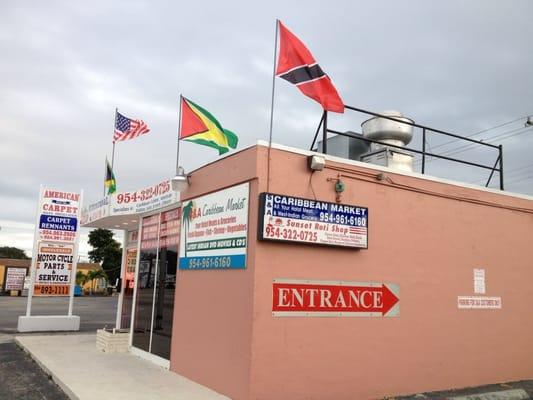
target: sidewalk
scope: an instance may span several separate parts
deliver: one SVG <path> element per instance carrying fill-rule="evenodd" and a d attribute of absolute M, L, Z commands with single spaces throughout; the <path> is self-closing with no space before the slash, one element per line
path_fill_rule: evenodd
<path fill-rule="evenodd" d="M 82 335 L 20 336 L 15 338 L 15 342 L 25 349 L 53 379 L 67 395 L 71 399 L 81 400 L 96 399 L 132 400 L 152 398 L 160 400 L 170 399 L 177 400 L 223 400 L 228 398 L 172 372 L 167 371 L 149 362 L 128 353 L 124 354 L 109 354 L 98 351 L 95 346 L 96 336 L 92 334 Z"/>

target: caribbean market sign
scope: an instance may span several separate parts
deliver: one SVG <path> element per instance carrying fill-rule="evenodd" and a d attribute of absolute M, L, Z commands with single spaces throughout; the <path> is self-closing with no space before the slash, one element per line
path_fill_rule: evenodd
<path fill-rule="evenodd" d="M 249 182 L 193 199 L 184 201 L 182 205 L 182 213 L 179 268 L 183 270 L 210 269 L 246 269 L 249 196 Z"/>
<path fill-rule="evenodd" d="M 269 193 L 262 193 L 260 199 L 259 239 L 286 242 L 293 242 L 364 249 L 368 248 L 368 209 L 365 207 L 341 204 Z"/>
<path fill-rule="evenodd" d="M 399 288 L 398 284 L 375 282 L 314 281 L 310 280 L 274 279 L 272 289 L 272 311 L 274 317 L 388 317 L 399 316 L 400 311 L 399 296 Z"/>

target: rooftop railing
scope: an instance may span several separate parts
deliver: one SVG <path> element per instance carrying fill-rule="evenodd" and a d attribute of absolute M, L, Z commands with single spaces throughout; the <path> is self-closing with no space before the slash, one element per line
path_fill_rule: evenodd
<path fill-rule="evenodd" d="M 364 141 L 368 143 L 374 143 L 389 147 L 407 151 L 421 155 L 421 173 L 426 174 L 426 165 L 428 157 L 431 157 L 467 165 L 491 171 L 485 186 L 488 187 L 495 172 L 499 172 L 499 182 L 500 190 L 504 190 L 503 157 L 503 150 L 502 145 L 495 145 L 441 130 L 435 129 L 415 123 L 408 122 L 404 119 L 400 119 L 393 117 L 346 105 L 345 109 L 359 113 L 382 118 L 408 125 L 422 130 L 422 142 L 421 149 L 395 145 L 357 135 L 357 136 L 350 132 L 342 132 L 328 128 L 328 112 L 324 111 L 313 141 L 310 150 L 314 148 L 316 141 L 321 130 L 322 130 L 322 153 L 327 154 L 327 137 L 328 133 L 336 134 L 342 136 Z M 440 135 L 454 138 L 455 139 L 498 151 L 498 155 L 493 165 L 487 165 L 432 152 L 426 151 L 427 143 L 427 139 L 429 135 Z"/>

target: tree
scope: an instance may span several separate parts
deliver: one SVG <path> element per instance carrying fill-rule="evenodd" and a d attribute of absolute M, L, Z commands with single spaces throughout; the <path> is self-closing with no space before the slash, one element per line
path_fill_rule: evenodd
<path fill-rule="evenodd" d="M 89 279 L 88 280 L 88 275 L 83 273 L 83 272 L 78 270 L 76 274 L 76 284 L 80 286 L 83 286 Z"/>
<path fill-rule="evenodd" d="M 107 276 L 106 272 L 102 269 L 97 269 L 99 270 L 93 270 L 88 272 L 87 276 L 87 280 L 92 282 L 91 283 L 91 289 L 93 293 L 95 289 L 95 280 L 102 278 L 106 279 L 107 281 Z"/>
<path fill-rule="evenodd" d="M 120 272 L 122 257 L 122 250 L 119 242 L 118 242 L 112 237 L 114 236 L 113 232 L 107 229 L 97 228 L 90 232 L 88 242 L 94 249 L 89 251 L 89 258 L 92 262 L 101 263 L 102 267 L 106 274 L 109 281 L 114 282 L 120 276 Z"/>
<path fill-rule="evenodd" d="M 15 247 L 3 246 L 1 247 L 0 248 L 0 258 L 22 259 L 29 259 L 24 250 Z"/>

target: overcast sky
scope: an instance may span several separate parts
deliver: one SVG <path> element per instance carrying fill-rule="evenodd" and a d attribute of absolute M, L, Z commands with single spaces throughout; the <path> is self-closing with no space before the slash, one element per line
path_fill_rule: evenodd
<path fill-rule="evenodd" d="M 482 140 L 500 135 L 508 177 L 506 190 L 533 195 L 533 129 L 523 130 L 525 116 L 533 114 L 533 1 L 305 1 L 237 1 L 187 2 L 165 1 L 5 1 L 0 2 L 0 170 L 0 245 L 14 245 L 30 251 L 39 183 L 68 190 L 84 189 L 89 202 L 102 196 L 105 156 L 111 157 L 115 106 L 127 116 L 144 119 L 152 132 L 137 139 L 116 144 L 115 169 L 119 191 L 142 188 L 172 176 L 175 170 L 178 98 L 181 93 L 210 111 L 240 138 L 239 149 L 268 136 L 275 25 L 276 17 L 305 42 L 337 88 L 346 104 L 375 111 L 396 109 L 424 125 L 466 135 L 512 121 L 516 121 L 474 137 Z M 283 80 L 276 81 L 274 142 L 308 149 L 322 112 L 319 106 Z M 455 167 L 443 162 L 430 162 L 428 173 L 470 182 L 486 179 L 487 172 Z M 214 149 L 183 142 L 181 149 L 181 162 L 188 171 L 217 158 Z M 331 129 L 360 131 L 361 117 L 349 115 L 330 117 Z M 492 164 L 496 154 L 475 149 L 456 156 Z M 449 151 L 463 144 L 454 141 L 438 150 Z M 438 146 L 442 139 L 430 138 L 430 146 Z"/>

